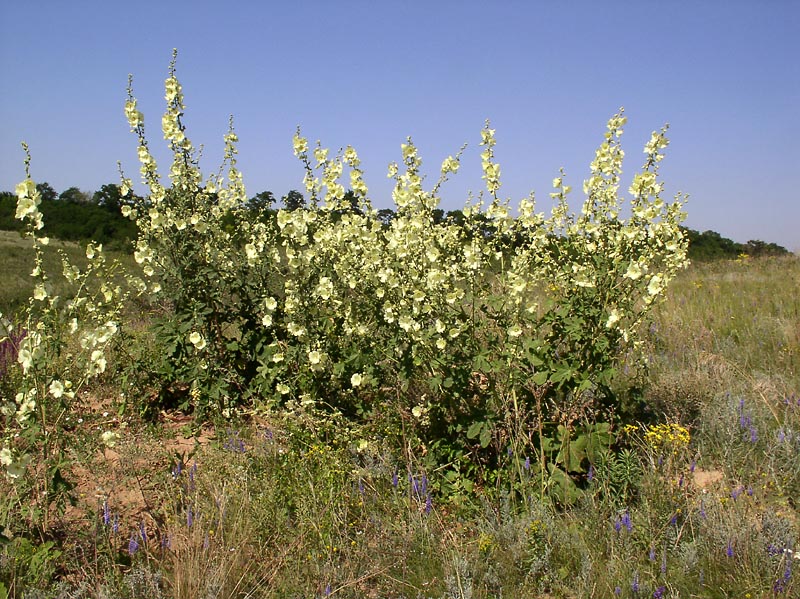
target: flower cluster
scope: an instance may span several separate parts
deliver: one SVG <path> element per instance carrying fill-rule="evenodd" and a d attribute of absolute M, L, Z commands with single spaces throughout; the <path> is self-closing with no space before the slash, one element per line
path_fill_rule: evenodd
<path fill-rule="evenodd" d="M 165 85 L 167 104 L 161 127 L 173 153 L 170 190 L 163 188 L 144 134 L 144 123 L 131 90 L 125 111 L 139 143 L 142 177 L 150 196 L 126 208 L 141 230 L 134 256 L 150 283 L 136 282 L 136 289 L 161 295 L 175 307 L 178 328 L 169 340 L 195 351 L 172 351 L 192 384 L 215 386 L 214 397 L 271 396 L 276 402 L 324 395 L 326 402 L 361 402 L 383 387 L 424 375 L 434 387 L 452 371 L 472 362 L 490 378 L 486 364 L 509 364 L 544 383 L 582 392 L 609 383 L 616 354 L 627 344 L 636 344 L 638 326 L 680 268 L 686 265 L 686 242 L 680 230 L 683 200 L 663 202 L 657 172 L 667 145 L 666 130 L 655 132 L 645 148 L 646 163 L 631 185 L 631 218 L 621 218 L 620 177 L 624 153 L 619 142 L 626 120 L 621 111 L 611 119 L 583 186 L 586 198 L 579 216 L 571 213 L 567 199 L 572 190 L 563 171 L 553 182 L 555 204 L 548 217 L 537 211 L 533 194 L 519 202 L 514 217 L 508 201 L 500 198 L 500 167 L 495 158 L 495 132 L 487 123 L 481 133 L 481 163 L 489 203 L 481 195 L 462 210 L 463 220 L 436 219 L 441 185 L 459 169 L 462 150 L 442 160 L 439 179 L 431 191 L 424 189 L 420 153 L 410 137 L 400 146 L 401 161 L 388 165 L 396 211 L 390 222 L 382 222 L 370 202 L 359 155 L 352 146 L 335 153 L 295 132 L 292 149 L 305 168 L 304 184 L 311 206 L 276 211 L 274 218 L 253 218 L 245 207 L 246 194 L 235 162 L 237 137 L 231 128 L 225 138 L 225 160 L 219 174 L 203 181 L 197 155 L 181 121 L 185 107 L 173 62 Z M 480 345 L 493 347 L 494 358 L 475 363 L 474 353 Z M 468 389 L 452 390 L 455 396 L 468 393 Z"/>

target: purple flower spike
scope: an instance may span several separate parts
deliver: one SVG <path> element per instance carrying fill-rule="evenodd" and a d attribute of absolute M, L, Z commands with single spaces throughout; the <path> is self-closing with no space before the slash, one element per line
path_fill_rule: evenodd
<path fill-rule="evenodd" d="M 633 578 L 631 585 L 631 588 L 634 593 L 638 593 L 640 589 L 639 582 L 638 572 L 635 572 Z"/>
<path fill-rule="evenodd" d="M 654 591 L 653 596 L 654 599 L 662 599 L 664 593 L 666 589 L 666 587 L 664 586 L 660 586 Z"/>
<path fill-rule="evenodd" d="M 622 523 L 626 528 L 629 532 L 631 532 L 633 527 L 629 512 L 626 510 L 622 517 Z"/>
<path fill-rule="evenodd" d="M 110 524 L 111 518 L 109 507 L 107 499 L 105 499 L 103 503 L 103 522 L 106 527 Z"/>
<path fill-rule="evenodd" d="M 727 557 L 731 559 L 734 555 L 734 550 L 731 541 L 728 541 L 725 552 Z"/>
<path fill-rule="evenodd" d="M 137 552 L 139 548 L 139 544 L 136 539 L 134 534 L 132 534 L 129 541 L 128 548 L 128 553 L 132 556 Z"/>
<path fill-rule="evenodd" d="M 530 469 L 530 457 L 526 456 L 524 464 L 524 466 L 523 466 L 525 471 L 529 471 Z M 591 471 L 591 466 L 590 468 L 590 473 Z"/>
<path fill-rule="evenodd" d="M 392 477 L 392 485 L 395 489 L 397 488 L 399 483 L 399 479 L 397 471 L 395 471 Z"/>

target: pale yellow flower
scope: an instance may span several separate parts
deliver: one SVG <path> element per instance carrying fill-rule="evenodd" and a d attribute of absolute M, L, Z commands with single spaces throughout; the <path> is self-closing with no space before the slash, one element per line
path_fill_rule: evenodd
<path fill-rule="evenodd" d="M 201 350 L 206 347 L 206 341 L 200 333 L 194 330 L 189 336 L 189 341 L 194 345 L 196 349 Z"/>

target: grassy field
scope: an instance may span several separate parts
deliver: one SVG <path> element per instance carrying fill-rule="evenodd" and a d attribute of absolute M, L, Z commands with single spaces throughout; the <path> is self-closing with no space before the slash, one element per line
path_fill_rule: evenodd
<path fill-rule="evenodd" d="M 0 558 L 0 580 L 13 596 L 40 597 L 279 597 L 294 598 L 339 597 L 483 599 L 511 597 L 798 597 L 800 589 L 800 258 L 730 261 L 695 265 L 677 279 L 649 328 L 644 349 L 649 369 L 620 384 L 636 385 L 651 421 L 614 431 L 617 449 L 594 467 L 581 497 L 571 505 L 558 505 L 542 494 L 538 479 L 526 478 L 515 455 L 497 468 L 495 487 L 442 497 L 439 472 L 423 472 L 419 456 L 386 446 L 380 434 L 325 415 L 300 409 L 292 414 L 253 413 L 242 419 L 200 427 L 182 414 L 162 414 L 156 423 L 142 421 L 128 408 L 144 390 L 99 385 L 81 398 L 67 418 L 75 441 L 70 445 L 75 504 L 66 508 L 51 539 L 4 538 Z M 10 234 L 0 234 L 0 267 L 4 282 L 0 306 L 17 307 L 29 291 L 24 243 Z M 115 448 L 102 448 L 97 432 L 111 428 L 121 435 Z M 6 531 L 14 526 L 0 513 Z"/>

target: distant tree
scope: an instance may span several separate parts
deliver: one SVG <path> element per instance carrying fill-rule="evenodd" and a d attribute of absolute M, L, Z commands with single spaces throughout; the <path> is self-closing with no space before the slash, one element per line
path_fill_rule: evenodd
<path fill-rule="evenodd" d="M 302 193 L 296 190 L 290 190 L 282 199 L 285 209 L 291 211 L 306 207 L 306 201 Z"/>
<path fill-rule="evenodd" d="M 36 185 L 36 188 L 39 192 L 43 201 L 53 201 L 57 199 L 59 194 L 54 190 L 50 184 L 46 182 L 43 182 Z"/>
<path fill-rule="evenodd" d="M 384 208 L 377 211 L 377 217 L 384 227 L 390 226 L 392 221 L 396 215 L 394 211 L 388 208 Z"/>
<path fill-rule="evenodd" d="M 105 208 L 111 212 L 120 212 L 122 196 L 120 192 L 120 186 L 116 184 L 105 184 L 93 195 L 92 200 L 94 203 Z"/>
<path fill-rule="evenodd" d="M 246 207 L 250 210 L 260 212 L 269 209 L 275 202 L 275 197 L 271 191 L 262 191 L 247 200 Z"/>
<path fill-rule="evenodd" d="M 91 202 L 92 196 L 76 187 L 71 187 L 63 191 L 59 196 L 59 200 L 69 202 L 81 204 L 87 204 Z"/>
<path fill-rule="evenodd" d="M 446 220 L 453 224 L 462 226 L 465 224 L 466 218 L 461 210 L 451 210 L 446 213 Z"/>
<path fill-rule="evenodd" d="M 433 223 L 437 225 L 443 223 L 445 219 L 445 214 L 444 210 L 440 209 L 434 209 L 432 212 Z"/>
<path fill-rule="evenodd" d="M 359 214 L 363 214 L 359 206 L 359 197 L 351 190 L 347 190 L 342 200 L 349 207 L 344 211 Z"/>
<path fill-rule="evenodd" d="M 744 253 L 754 257 L 781 255 L 785 255 L 790 253 L 786 248 L 774 243 L 769 243 L 759 240 L 749 240 L 744 246 Z"/>
<path fill-rule="evenodd" d="M 23 222 L 15 218 L 17 199 L 16 195 L 11 192 L 4 191 L 0 193 L 0 229 L 5 230 L 20 230 Z"/>

